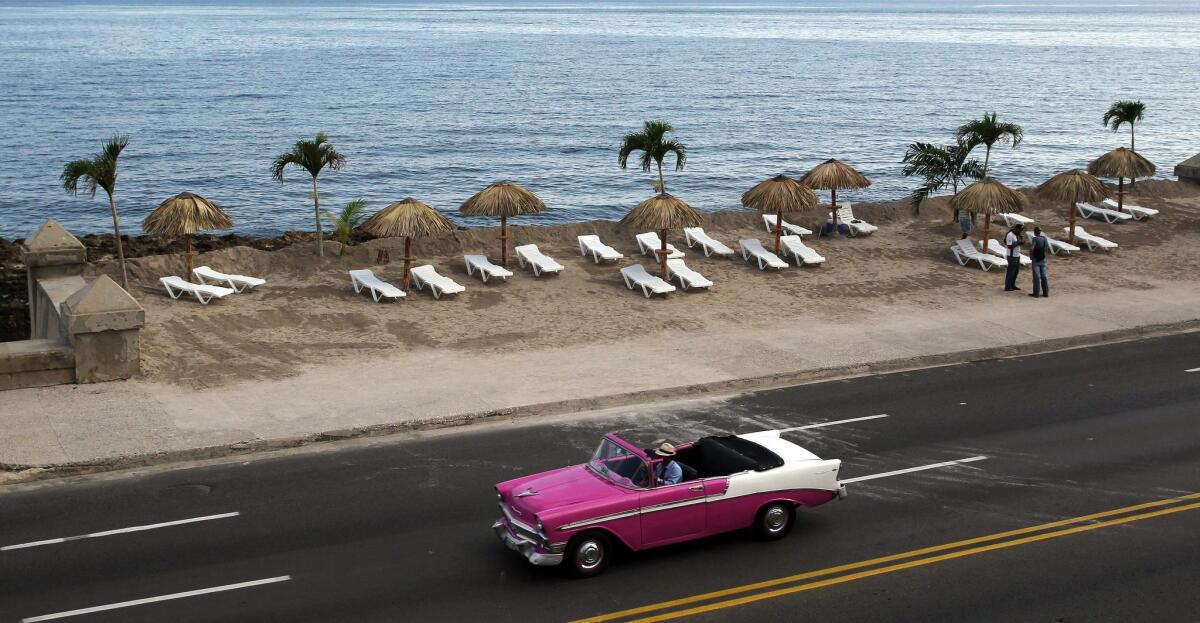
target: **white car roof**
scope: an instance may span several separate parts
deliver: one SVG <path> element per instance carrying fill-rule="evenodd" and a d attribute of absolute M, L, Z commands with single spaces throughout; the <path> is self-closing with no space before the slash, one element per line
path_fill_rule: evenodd
<path fill-rule="evenodd" d="M 820 460 L 818 456 L 793 443 L 781 438 L 781 433 L 777 430 L 770 430 L 738 435 L 738 437 L 757 444 L 773 452 L 786 462 L 791 462 L 809 460 Z"/>

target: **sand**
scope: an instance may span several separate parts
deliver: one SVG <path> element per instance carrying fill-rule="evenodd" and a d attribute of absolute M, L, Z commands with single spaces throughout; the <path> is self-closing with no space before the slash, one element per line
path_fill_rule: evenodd
<path fill-rule="evenodd" d="M 410 352 L 485 353 L 628 341 L 648 336 L 688 339 L 689 335 L 770 328 L 781 320 L 805 318 L 837 323 L 986 305 L 1005 297 L 1024 296 L 1002 292 L 1003 271 L 958 266 L 948 248 L 959 237 L 945 199 L 934 199 L 915 217 L 907 200 L 854 206 L 857 216 L 880 226 L 880 232 L 865 238 L 823 237 L 808 243 L 828 259 L 824 266 L 763 273 L 740 259 L 705 258 L 700 251 L 687 253 L 686 262 L 717 284 L 709 291 L 682 292 L 651 300 L 625 288 L 618 270 L 636 261 L 655 271 L 652 258 L 639 255 L 633 232 L 607 221 L 555 226 L 510 227 L 514 244 L 534 243 L 567 267 L 563 274 L 536 279 L 513 262 L 514 278 L 485 284 L 465 273 L 462 253 L 485 253 L 497 261 L 499 250 L 496 227 L 464 230 L 413 244 L 418 263 L 428 263 L 468 288 L 463 294 L 441 300 L 413 291 L 404 301 L 377 304 L 351 290 L 347 270 L 370 267 L 380 277 L 399 285 L 402 278 L 402 241 L 376 240 L 345 248 L 330 243 L 325 258 L 316 257 L 312 244 L 299 244 L 276 251 L 238 247 L 197 255 L 196 264 L 268 279 L 260 289 L 202 306 L 192 299 L 170 300 L 157 283 L 158 277 L 183 273 L 180 256 L 153 256 L 129 261 L 131 289 L 148 313 L 142 336 L 143 375 L 150 380 L 194 388 L 214 388 L 257 379 L 281 379 L 325 366 L 366 366 Z M 1128 201 L 1163 211 L 1155 220 L 1110 225 L 1096 220 L 1080 221 L 1090 231 L 1122 245 L 1112 254 L 1082 252 L 1072 257 L 1054 256 L 1049 261 L 1052 294 L 1145 288 L 1151 283 L 1200 280 L 1200 186 L 1160 180 L 1140 182 Z M 738 238 L 756 237 L 769 247 L 773 241 L 755 212 L 730 211 L 712 214 L 704 229 L 735 249 Z M 580 256 L 574 236 L 593 232 L 627 256 L 621 263 L 598 265 Z M 1066 207 L 1034 199 L 1028 214 L 1056 238 L 1066 225 Z M 375 265 L 378 250 L 388 250 L 392 263 Z M 90 270 L 115 274 L 112 263 L 101 263 Z M 993 238 L 1002 236 L 1004 225 L 992 224 Z M 682 235 L 676 231 L 670 241 L 683 249 Z M 1029 291 L 1029 271 L 1024 270 L 1021 285 Z"/>

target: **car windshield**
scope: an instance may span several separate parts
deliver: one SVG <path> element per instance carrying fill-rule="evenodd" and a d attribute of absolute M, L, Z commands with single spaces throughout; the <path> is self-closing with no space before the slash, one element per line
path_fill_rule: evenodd
<path fill-rule="evenodd" d="M 645 488 L 648 484 L 648 473 L 643 459 L 626 448 L 606 438 L 600 444 L 588 464 L 589 468 L 602 477 L 618 485 L 628 488 Z"/>

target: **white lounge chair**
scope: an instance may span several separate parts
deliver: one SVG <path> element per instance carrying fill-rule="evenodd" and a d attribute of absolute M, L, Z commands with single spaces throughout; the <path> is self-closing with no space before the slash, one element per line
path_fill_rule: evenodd
<path fill-rule="evenodd" d="M 756 239 L 740 239 L 739 244 L 744 259 L 748 261 L 753 257 L 761 271 L 768 268 L 777 269 L 777 270 L 787 268 L 789 265 L 773 253 L 764 248 L 761 242 Z"/>
<path fill-rule="evenodd" d="M 1118 248 L 1119 244 L 1087 232 L 1080 226 L 1075 225 L 1075 239 L 1086 245 L 1091 252 L 1098 248 L 1107 251 Z M 1070 228 L 1064 228 L 1064 231 L 1070 239 Z"/>
<path fill-rule="evenodd" d="M 650 298 L 654 294 L 665 294 L 673 292 L 677 289 L 657 276 L 649 274 L 642 265 L 633 265 L 622 268 L 620 271 L 626 285 L 631 291 L 636 286 L 641 288 L 646 298 Z"/>
<path fill-rule="evenodd" d="M 160 282 L 165 288 L 169 296 L 173 299 L 177 299 L 185 293 L 191 293 L 202 304 L 206 305 L 214 298 L 221 298 L 235 293 L 234 289 L 217 286 L 191 283 L 177 276 L 160 277 Z"/>
<path fill-rule="evenodd" d="M 1007 261 L 988 253 L 984 253 L 975 248 L 969 240 L 961 239 L 949 248 L 960 265 L 965 266 L 971 261 L 976 261 L 984 271 L 988 271 L 993 267 L 1007 267 Z"/>
<path fill-rule="evenodd" d="M 440 275 L 432 265 L 421 265 L 410 270 L 414 285 L 419 292 L 427 285 L 437 300 L 443 295 L 460 293 L 465 291 L 465 287 L 447 277 Z"/>
<path fill-rule="evenodd" d="M 989 239 L 987 251 L 993 255 L 1002 258 L 1007 262 L 1007 248 L 995 239 Z M 1031 257 L 1019 252 L 1020 264 L 1023 266 L 1031 266 L 1032 262 Z"/>
<path fill-rule="evenodd" d="M 662 240 L 656 232 L 647 232 L 645 233 L 637 234 L 636 237 L 640 252 L 644 255 L 651 255 L 657 258 L 659 254 L 656 252 L 662 249 Z M 667 243 L 668 259 L 675 259 L 682 258 L 686 255 L 677 249 L 673 244 Z"/>
<path fill-rule="evenodd" d="M 716 255 L 725 257 L 732 256 L 736 253 L 733 250 L 719 241 L 712 238 L 700 227 L 684 228 L 685 240 L 689 248 L 693 248 L 696 244 L 700 244 L 704 252 L 706 257 Z"/>
<path fill-rule="evenodd" d="M 681 287 L 685 290 L 692 288 L 709 288 L 714 284 L 702 275 L 686 266 L 683 259 L 667 259 L 667 269 L 668 277 L 678 279 Z"/>
<path fill-rule="evenodd" d="M 1098 207 L 1086 202 L 1076 202 L 1076 208 L 1078 213 L 1081 217 L 1088 218 L 1100 218 L 1109 223 L 1132 220 L 1134 218 L 1129 214 L 1125 213 Z"/>
<path fill-rule="evenodd" d="M 474 271 L 478 271 L 483 282 L 486 283 L 489 278 L 500 278 L 506 281 L 508 277 L 512 276 L 513 272 L 491 262 L 484 255 L 463 255 L 467 271 L 469 276 L 474 276 Z"/>
<path fill-rule="evenodd" d="M 864 236 L 869 235 L 877 231 L 878 227 L 855 217 L 852 209 L 852 205 L 848 202 L 839 203 L 837 214 L 837 219 L 839 223 L 845 223 L 849 230 L 852 236 Z"/>
<path fill-rule="evenodd" d="M 797 266 L 806 265 L 816 266 L 824 263 L 826 259 L 814 250 L 806 245 L 799 236 L 791 235 L 781 237 L 781 248 L 786 254 L 791 256 L 794 262 Z"/>
<path fill-rule="evenodd" d="M 790 234 L 801 236 L 810 235 L 814 232 L 808 229 L 788 222 L 785 219 L 782 223 L 782 229 Z M 776 225 L 777 219 L 776 215 L 772 214 L 762 214 L 763 224 L 768 232 L 774 233 Z"/>
<path fill-rule="evenodd" d="M 1105 198 L 1103 203 L 1111 209 L 1119 211 L 1123 211 L 1128 213 L 1136 220 L 1140 220 L 1153 217 L 1159 215 L 1159 210 L 1150 208 L 1146 208 L 1139 206 L 1127 204 L 1122 205 L 1115 200 L 1109 198 Z"/>
<path fill-rule="evenodd" d="M 1052 254 L 1056 255 L 1060 253 L 1068 254 L 1082 250 L 1078 246 L 1059 240 L 1053 238 L 1043 233 L 1049 244 L 1049 248 Z M 1032 244 L 1035 234 L 1029 230 L 1025 232 L 1028 241 Z"/>
<path fill-rule="evenodd" d="M 193 273 L 201 284 L 206 284 L 210 281 L 222 284 L 226 284 L 237 293 L 240 293 L 247 289 L 252 289 L 267 282 L 263 279 L 235 274 L 227 274 L 219 272 L 207 266 L 199 266 L 194 269 Z"/>
<path fill-rule="evenodd" d="M 514 248 L 519 263 L 522 268 L 528 265 L 532 267 L 535 277 L 545 273 L 558 273 L 565 269 L 564 267 L 548 256 L 541 253 L 537 246 L 533 244 L 519 246 Z"/>
<path fill-rule="evenodd" d="M 393 300 L 397 300 L 406 296 L 404 291 L 376 277 L 370 269 L 349 270 L 353 286 L 356 293 L 361 293 L 364 289 L 369 290 L 375 303 L 385 298 Z"/>
<path fill-rule="evenodd" d="M 622 259 L 624 256 L 613 248 L 602 243 L 598 235 L 583 235 L 577 237 L 580 247 L 581 255 L 586 257 L 590 253 L 597 264 L 601 263 L 601 261 L 616 261 Z"/>
<path fill-rule="evenodd" d="M 1035 220 L 1017 213 L 1000 213 L 996 215 L 1009 227 L 1011 227 L 1018 223 L 1022 224 L 1023 226 L 1028 227 L 1036 222 Z"/>

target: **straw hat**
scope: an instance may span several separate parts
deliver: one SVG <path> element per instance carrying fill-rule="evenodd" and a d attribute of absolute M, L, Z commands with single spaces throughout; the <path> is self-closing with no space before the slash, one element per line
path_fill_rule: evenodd
<path fill-rule="evenodd" d="M 667 442 L 663 442 L 654 452 L 655 455 L 663 457 L 671 457 L 677 455 L 673 445 Z"/>

